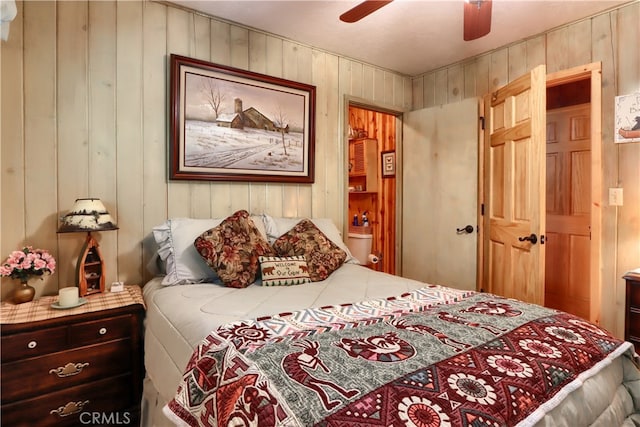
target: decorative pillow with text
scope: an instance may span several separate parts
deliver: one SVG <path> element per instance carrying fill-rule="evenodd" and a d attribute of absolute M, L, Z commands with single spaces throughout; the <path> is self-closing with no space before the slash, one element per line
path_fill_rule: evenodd
<path fill-rule="evenodd" d="M 304 256 L 278 257 L 261 256 L 259 259 L 263 286 L 284 286 L 297 285 L 311 282 L 308 265 Z"/>

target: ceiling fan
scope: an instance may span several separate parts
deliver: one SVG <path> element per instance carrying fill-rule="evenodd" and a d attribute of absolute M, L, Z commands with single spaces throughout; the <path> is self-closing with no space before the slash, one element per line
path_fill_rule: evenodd
<path fill-rule="evenodd" d="M 464 7 L 464 27 L 463 37 L 465 41 L 473 40 L 481 37 L 489 33 L 491 28 L 491 20 L 492 0 L 465 0 Z M 393 1 L 394 0 L 367 0 L 357 5 L 340 16 L 340 20 L 347 23 L 353 23 L 358 21 Z"/>
<path fill-rule="evenodd" d="M 394 0 L 365 0 L 365 1 L 357 5 L 340 16 L 340 20 L 347 23 L 353 23 L 358 21 L 379 9 L 384 6 L 393 1 Z"/>
<path fill-rule="evenodd" d="M 464 28 L 463 37 L 465 41 L 470 41 L 487 35 L 491 29 L 491 22 L 492 0 L 465 0 L 464 7 Z"/>

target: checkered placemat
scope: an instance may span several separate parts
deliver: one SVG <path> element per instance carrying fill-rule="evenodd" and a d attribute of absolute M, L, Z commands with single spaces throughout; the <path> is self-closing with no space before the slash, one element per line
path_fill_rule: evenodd
<path fill-rule="evenodd" d="M 130 285 L 125 287 L 122 292 L 107 292 L 90 295 L 85 297 L 88 301 L 86 304 L 76 307 L 68 309 L 55 309 L 50 306 L 57 301 L 59 296 L 44 296 L 30 302 L 19 304 L 14 304 L 11 302 L 2 302 L 0 306 L 0 323 L 5 324 L 11 324 L 44 320 L 54 318 L 70 315 L 80 314 L 121 307 L 127 305 L 140 304 L 144 305 L 141 289 L 138 285 Z"/>

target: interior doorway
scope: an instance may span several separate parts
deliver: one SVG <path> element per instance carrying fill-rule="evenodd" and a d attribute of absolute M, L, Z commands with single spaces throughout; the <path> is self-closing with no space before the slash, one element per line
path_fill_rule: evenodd
<path fill-rule="evenodd" d="M 480 288 L 485 291 L 547 306 L 556 306 L 596 323 L 600 323 L 602 279 L 601 238 L 602 159 L 601 136 L 602 80 L 600 63 L 594 63 L 545 75 L 540 67 L 485 96 L 483 113 L 487 123 L 483 137 L 480 197 L 483 202 L 480 217 L 482 224 L 479 270 Z M 570 141 L 548 149 L 558 140 L 559 125 L 556 120 L 564 121 Z M 518 201 L 518 206 L 506 205 Z M 544 104 L 548 96 L 550 104 Z"/>
<path fill-rule="evenodd" d="M 546 236 L 545 275 L 545 306 L 562 310 L 584 318 L 589 318 L 591 309 L 591 203 L 592 151 L 591 116 L 591 82 L 589 77 L 547 88 L 546 143 Z"/>
<path fill-rule="evenodd" d="M 358 238 L 362 235 L 372 235 L 371 254 L 377 258 L 377 264 L 367 260 L 367 264 L 370 268 L 391 274 L 396 274 L 397 240 L 397 193 L 399 183 L 397 179 L 396 167 L 399 160 L 396 156 L 397 146 L 397 126 L 398 114 L 373 107 L 349 102 L 348 107 L 348 146 L 347 168 L 348 172 L 346 217 L 349 223 L 347 241 Z M 387 162 L 385 172 L 383 160 Z"/>

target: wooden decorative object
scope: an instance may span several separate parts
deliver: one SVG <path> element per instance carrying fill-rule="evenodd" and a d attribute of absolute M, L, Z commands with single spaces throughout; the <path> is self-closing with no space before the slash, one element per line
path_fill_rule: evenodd
<path fill-rule="evenodd" d="M 96 293 L 100 293 L 105 291 L 105 265 L 97 241 L 88 232 L 87 237 L 79 258 L 77 265 L 77 279 L 79 290 L 79 295 L 82 297 Z"/>

